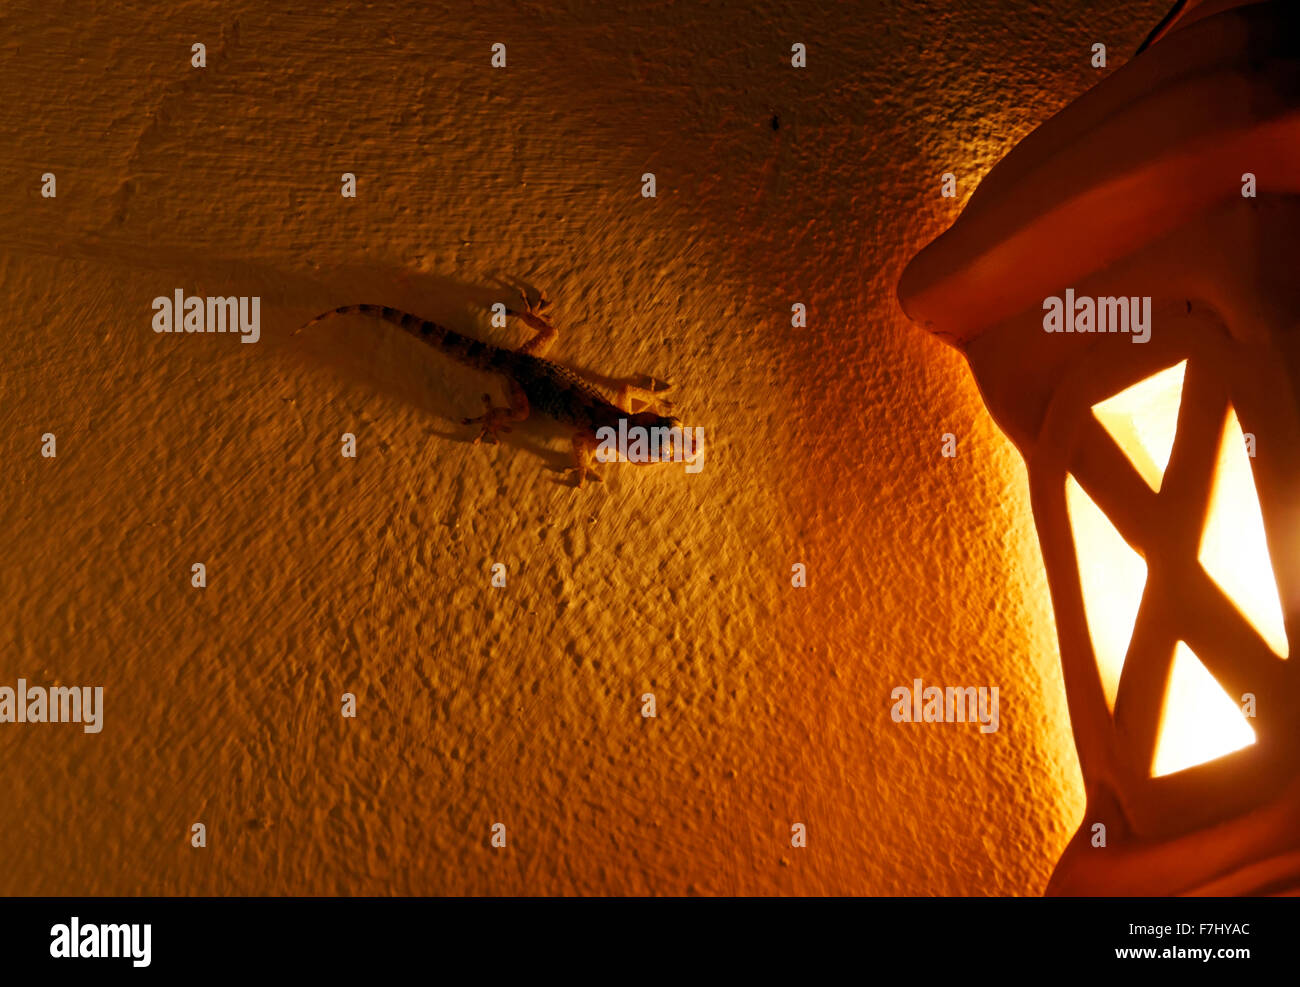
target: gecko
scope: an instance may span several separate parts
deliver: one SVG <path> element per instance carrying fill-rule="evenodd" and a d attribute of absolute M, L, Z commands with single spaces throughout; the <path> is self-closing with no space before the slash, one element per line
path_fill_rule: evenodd
<path fill-rule="evenodd" d="M 498 434 L 511 431 L 512 424 L 527 420 L 535 410 L 571 428 L 572 467 L 566 472 L 576 477 L 576 486 L 581 488 L 589 476 L 600 481 L 600 475 L 590 468 L 591 457 L 599 444 L 597 431 L 606 427 L 617 430 L 623 418 L 629 427 L 681 429 L 680 419 L 651 410 L 632 411 L 633 399 L 649 405 L 670 385 L 653 379 L 649 389 L 624 382 L 613 401 L 570 369 L 542 356 L 558 336 L 558 331 L 544 314 L 551 303 L 542 293 L 535 304 L 521 288 L 522 310 L 505 309 L 507 315 L 519 318 L 536 333 L 515 350 L 497 346 L 457 332 L 435 322 L 392 307 L 369 304 L 346 305 L 321 314 L 296 330 L 294 335 L 331 316 L 359 313 L 385 320 L 465 366 L 501 376 L 507 385 L 508 405 L 495 408 L 490 395 L 484 394 L 485 414 L 460 420 L 462 425 L 480 424 L 481 431 L 472 444 L 499 442 Z"/>

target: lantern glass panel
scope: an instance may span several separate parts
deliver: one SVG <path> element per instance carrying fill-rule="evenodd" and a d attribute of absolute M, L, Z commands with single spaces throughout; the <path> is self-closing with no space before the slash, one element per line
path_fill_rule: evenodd
<path fill-rule="evenodd" d="M 1093 407 L 1093 414 L 1117 443 L 1152 490 L 1159 492 L 1172 449 L 1181 399 L 1186 361 L 1151 376 Z"/>
<path fill-rule="evenodd" d="M 1245 438 L 1235 413 L 1230 407 L 1220 444 L 1208 517 L 1198 553 L 1198 560 L 1207 573 L 1279 657 L 1287 658 L 1289 650 L 1278 591 L 1275 581 Z"/>
<path fill-rule="evenodd" d="M 1106 516 L 1072 476 L 1066 475 L 1066 500 L 1078 565 L 1086 619 L 1108 708 L 1113 713 L 1121 673 L 1135 624 L 1147 577 L 1146 563 L 1125 541 Z"/>
<path fill-rule="evenodd" d="M 1255 735 L 1241 711 L 1184 641 L 1178 641 L 1164 700 L 1162 720 L 1151 771 L 1152 777 L 1160 777 L 1210 761 L 1255 743 Z"/>

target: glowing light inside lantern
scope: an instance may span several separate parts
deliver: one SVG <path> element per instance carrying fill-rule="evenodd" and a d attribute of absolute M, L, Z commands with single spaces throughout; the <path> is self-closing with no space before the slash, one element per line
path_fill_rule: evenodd
<path fill-rule="evenodd" d="M 1198 560 L 1206 572 L 1232 601 L 1279 657 L 1288 658 L 1289 650 L 1280 601 L 1267 545 L 1264 526 L 1243 433 L 1235 413 L 1230 408 L 1219 451 L 1207 522 L 1199 549 Z"/>
<path fill-rule="evenodd" d="M 1245 438 L 1235 412 L 1229 409 L 1220 441 L 1198 562 L 1279 657 L 1286 658 L 1290 652 Z M 1066 475 L 1066 503 L 1076 551 L 1086 619 L 1107 706 L 1113 713 L 1120 679 L 1147 579 L 1147 566 L 1073 476 Z M 1255 743 L 1255 734 L 1238 706 L 1186 644 L 1178 640 L 1168 680 L 1150 773 L 1156 778 L 1204 763 Z M 1175 441 L 1186 367 L 1184 360 L 1093 406 L 1092 412 L 1152 490 L 1159 493 Z"/>
<path fill-rule="evenodd" d="M 1151 771 L 1154 778 L 1170 774 L 1217 758 L 1255 743 L 1255 735 L 1240 709 L 1218 684 L 1210 673 L 1186 644 L 1179 640 L 1170 672 L 1163 708 L 1163 714 Z"/>
<path fill-rule="evenodd" d="M 1100 509 L 1071 475 L 1066 476 L 1066 503 L 1075 544 L 1086 619 L 1108 708 L 1113 712 L 1118 685 L 1146 582 L 1147 568 L 1143 559 L 1129 546 Z"/>
<path fill-rule="evenodd" d="M 1159 491 L 1170 456 L 1176 431 L 1186 365 L 1184 360 L 1093 406 L 1093 413 L 1127 456 L 1142 477 L 1154 491 Z"/>

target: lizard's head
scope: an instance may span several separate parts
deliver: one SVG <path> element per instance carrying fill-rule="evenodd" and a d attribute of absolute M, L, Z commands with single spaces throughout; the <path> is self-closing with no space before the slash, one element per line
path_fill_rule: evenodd
<path fill-rule="evenodd" d="M 665 416 L 649 410 L 627 416 L 629 427 L 640 427 L 646 430 L 648 435 L 656 437 L 658 444 L 658 455 L 650 462 L 666 462 L 675 459 L 678 445 L 682 442 L 682 422 L 674 416 Z"/>

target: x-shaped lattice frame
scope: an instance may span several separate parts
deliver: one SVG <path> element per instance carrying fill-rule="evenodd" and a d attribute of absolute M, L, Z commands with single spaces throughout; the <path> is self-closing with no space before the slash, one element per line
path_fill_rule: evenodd
<path fill-rule="evenodd" d="M 1298 699 L 1297 661 L 1278 659 L 1254 627 L 1200 565 L 1197 557 L 1208 514 L 1220 446 L 1230 405 L 1246 431 L 1256 431 L 1267 454 L 1293 447 L 1278 437 L 1268 414 L 1256 421 L 1240 374 L 1225 373 L 1231 341 L 1211 334 L 1183 348 L 1166 341 L 1123 360 L 1124 351 L 1109 345 L 1071 369 L 1052 401 L 1036 446 L 1027 453 L 1035 515 L 1051 588 L 1076 742 L 1086 779 L 1109 786 L 1137 830 L 1171 832 L 1221 819 L 1261 796 L 1272 780 L 1268 756 L 1276 744 L 1294 743 Z M 1065 500 L 1066 473 L 1071 474 L 1128 543 L 1147 563 L 1147 579 L 1120 679 L 1113 716 L 1107 706 L 1084 609 L 1076 551 Z M 1234 701 L 1249 692 L 1261 697 L 1255 721 L 1256 744 L 1215 761 L 1156 779 L 1150 775 L 1175 650 L 1178 640 L 1185 642 Z M 1154 492 L 1092 412 L 1095 404 L 1186 358 L 1187 364 L 1174 444 L 1159 492 Z M 1287 559 L 1269 534 L 1270 553 L 1275 568 Z M 1266 530 L 1271 514 L 1255 470 Z M 1288 640 L 1295 640 L 1288 618 Z"/>

